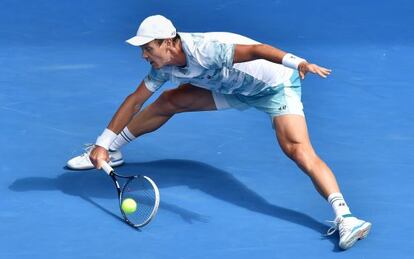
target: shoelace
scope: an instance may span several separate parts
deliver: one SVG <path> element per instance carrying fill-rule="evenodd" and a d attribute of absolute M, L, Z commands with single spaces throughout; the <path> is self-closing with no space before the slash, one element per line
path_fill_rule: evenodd
<path fill-rule="evenodd" d="M 332 224 L 334 226 L 331 226 L 328 230 L 326 234 L 326 236 L 329 236 L 333 234 L 338 230 L 339 230 L 340 237 L 341 236 L 348 231 L 352 230 L 352 226 L 349 226 L 352 224 L 350 219 L 346 220 L 343 218 L 342 218 L 338 221 L 326 221 Z M 341 225 L 340 229 L 339 226 L 339 225 Z"/>
<path fill-rule="evenodd" d="M 326 222 L 330 223 L 332 225 L 328 230 L 326 234 L 326 236 L 329 236 L 335 233 L 338 229 L 338 223 L 334 220 L 335 221 L 326 220 Z"/>
<path fill-rule="evenodd" d="M 84 143 L 84 154 L 83 152 L 82 157 L 87 156 L 89 157 L 89 154 L 92 149 L 93 149 L 94 145 L 95 144 L 90 143 L 86 143 L 85 145 Z"/>

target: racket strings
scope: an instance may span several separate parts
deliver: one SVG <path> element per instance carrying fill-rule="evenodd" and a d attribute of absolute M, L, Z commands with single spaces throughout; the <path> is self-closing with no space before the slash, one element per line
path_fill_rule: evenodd
<path fill-rule="evenodd" d="M 142 177 L 137 177 L 127 182 L 123 190 L 122 200 L 130 198 L 136 201 L 137 207 L 134 213 L 126 214 L 127 219 L 132 223 L 136 225 L 141 225 L 148 221 L 153 215 L 154 208 L 156 204 L 156 193 L 153 187 L 149 181 Z"/>

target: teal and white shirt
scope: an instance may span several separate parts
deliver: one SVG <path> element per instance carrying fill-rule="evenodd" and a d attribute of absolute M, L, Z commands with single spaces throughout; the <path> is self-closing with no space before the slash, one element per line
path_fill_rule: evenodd
<path fill-rule="evenodd" d="M 152 68 L 144 80 L 146 86 L 150 91 L 155 92 L 168 80 L 174 83 L 181 84 L 190 83 L 196 86 L 220 93 L 225 94 L 240 94 L 249 96 L 258 94 L 268 88 L 274 88 L 281 85 L 287 86 L 291 86 L 292 82 L 290 80 L 293 70 L 282 65 L 274 63 L 261 59 L 240 63 L 233 64 L 235 44 L 261 44 L 258 42 L 237 34 L 222 32 L 212 32 L 208 33 L 179 33 L 182 43 L 183 50 L 186 56 L 187 63 L 185 67 L 167 66 L 157 69 Z"/>

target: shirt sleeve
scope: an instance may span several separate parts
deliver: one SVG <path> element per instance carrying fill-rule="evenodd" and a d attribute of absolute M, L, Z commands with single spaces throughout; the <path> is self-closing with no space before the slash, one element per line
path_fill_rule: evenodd
<path fill-rule="evenodd" d="M 148 87 L 146 88 L 152 92 L 153 92 L 157 91 L 165 82 L 169 80 L 169 78 L 168 74 L 161 71 L 153 68 L 152 67 L 150 71 L 148 74 L 144 79 L 145 86 Z"/>
<path fill-rule="evenodd" d="M 199 63 L 204 67 L 208 69 L 216 69 L 225 67 L 230 68 L 233 66 L 234 55 L 235 45 L 233 44 L 222 43 L 217 41 L 207 41 L 200 44 L 197 48 L 195 52 L 195 56 Z"/>

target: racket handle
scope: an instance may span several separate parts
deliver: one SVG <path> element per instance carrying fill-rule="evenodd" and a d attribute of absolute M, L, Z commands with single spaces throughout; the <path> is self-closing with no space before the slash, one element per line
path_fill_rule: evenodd
<path fill-rule="evenodd" d="M 112 171 L 113 173 L 113 168 L 105 161 L 102 160 L 101 163 L 101 169 L 103 169 L 109 176 Z"/>

